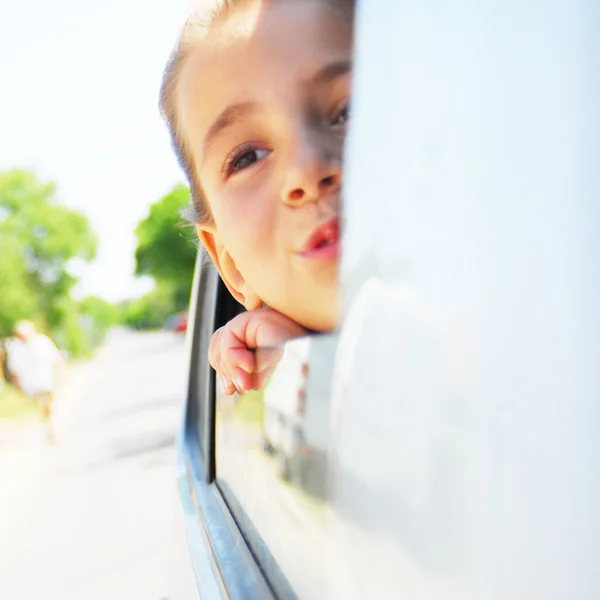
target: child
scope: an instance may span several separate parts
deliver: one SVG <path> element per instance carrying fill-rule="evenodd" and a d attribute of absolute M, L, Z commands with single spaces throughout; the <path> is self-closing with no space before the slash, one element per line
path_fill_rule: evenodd
<path fill-rule="evenodd" d="M 353 0 L 205 0 L 192 8 L 164 76 L 160 104 L 180 162 L 190 183 L 196 228 L 201 241 L 232 295 L 248 309 L 214 334 L 209 356 L 227 394 L 261 387 L 253 375 L 260 371 L 253 349 L 271 346 L 313 330 L 328 331 L 337 326 L 338 302 L 339 221 L 343 147 L 347 126 L 351 77 Z"/>

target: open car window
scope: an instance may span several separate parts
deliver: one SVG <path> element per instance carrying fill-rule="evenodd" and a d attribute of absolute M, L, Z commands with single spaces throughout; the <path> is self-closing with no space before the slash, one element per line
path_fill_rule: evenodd
<path fill-rule="evenodd" d="M 260 561 L 276 591 L 282 596 L 291 591 L 300 598 L 319 598 L 330 583 L 333 555 L 326 550 L 333 535 L 334 517 L 329 500 L 329 480 L 328 463 L 331 450 L 331 375 L 337 340 L 335 335 L 295 338 L 279 348 L 268 349 L 270 361 L 276 355 L 277 365 L 262 390 L 226 397 L 217 386 L 216 437 L 216 481 L 233 513 L 240 524 L 253 551 Z"/>

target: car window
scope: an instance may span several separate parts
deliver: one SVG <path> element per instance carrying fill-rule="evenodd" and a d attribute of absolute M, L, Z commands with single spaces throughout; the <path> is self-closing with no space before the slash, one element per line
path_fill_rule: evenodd
<path fill-rule="evenodd" d="M 333 515 L 328 498 L 331 408 L 330 395 L 332 369 L 337 343 L 336 335 L 297 338 L 277 349 L 279 362 L 262 390 L 250 392 L 244 395 L 225 396 L 217 385 L 216 438 L 216 467 L 217 483 L 242 526 L 255 553 L 263 558 L 263 565 L 281 594 L 289 586 L 299 598 L 322 597 L 332 565 L 322 557 L 332 532 Z"/>

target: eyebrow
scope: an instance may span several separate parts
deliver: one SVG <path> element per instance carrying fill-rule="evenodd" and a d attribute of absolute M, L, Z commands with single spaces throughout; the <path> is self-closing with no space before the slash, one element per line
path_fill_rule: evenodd
<path fill-rule="evenodd" d="M 210 148 L 219 134 L 225 129 L 240 121 L 246 116 L 256 110 L 259 105 L 255 102 L 244 102 L 231 105 L 223 110 L 208 130 L 204 140 L 204 157 L 210 152 Z M 316 85 L 322 85 L 331 81 L 340 76 L 348 74 L 352 69 L 352 63 L 349 59 L 330 63 L 326 65 L 315 73 L 309 80 Z"/>
<path fill-rule="evenodd" d="M 340 76 L 348 74 L 352 71 L 352 62 L 349 60 L 343 60 L 330 63 L 326 65 L 318 71 L 311 77 L 311 81 L 316 84 L 325 84 Z"/>
<path fill-rule="evenodd" d="M 243 102 L 237 104 L 231 105 L 222 111 L 209 129 L 205 137 L 204 144 L 204 156 L 208 153 L 211 146 L 221 131 L 240 121 L 247 115 L 257 109 L 257 103 L 253 102 Z"/>

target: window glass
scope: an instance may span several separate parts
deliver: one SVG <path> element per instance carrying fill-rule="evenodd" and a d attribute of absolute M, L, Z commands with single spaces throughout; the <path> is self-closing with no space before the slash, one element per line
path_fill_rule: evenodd
<path fill-rule="evenodd" d="M 217 385 L 216 438 L 216 481 L 246 540 L 279 597 L 295 596 L 301 599 L 321 598 L 351 600 L 367 598 L 395 598 L 394 591 L 405 588 L 418 597 L 455 599 L 469 597 L 466 588 L 451 574 L 455 567 L 448 560 L 456 549 L 447 529 L 457 518 L 457 514 L 439 509 L 452 505 L 455 474 L 452 457 L 441 466 L 451 480 L 439 489 L 430 473 L 440 468 L 438 463 L 430 465 L 418 440 L 425 436 L 423 415 L 418 410 L 396 421 L 398 400 L 393 389 L 374 397 L 374 377 L 382 375 L 376 369 L 370 373 L 363 365 L 354 364 L 362 384 L 353 391 L 360 395 L 359 404 L 342 402 L 332 383 L 337 371 L 333 366 L 345 355 L 337 334 L 295 339 L 279 349 L 269 349 L 271 356 L 260 360 L 267 363 L 275 353 L 281 359 L 262 390 L 239 396 L 224 396 Z M 399 472 L 397 466 L 405 464 L 407 451 L 419 463 L 413 471 Z M 378 430 L 381 439 L 371 438 L 368 445 L 361 427 Z M 373 347 L 375 353 L 384 347 Z"/>
<path fill-rule="evenodd" d="M 243 395 L 225 396 L 217 385 L 216 442 L 216 460 L 217 482 L 256 554 L 271 555 L 262 565 L 268 572 L 271 559 L 300 598 L 322 598 L 330 563 L 327 548 L 330 539 L 333 516 L 328 502 L 330 441 L 330 387 L 337 337 L 333 335 L 300 338 L 287 342 L 283 347 L 266 351 L 276 353 L 279 361 L 262 390 Z"/>

